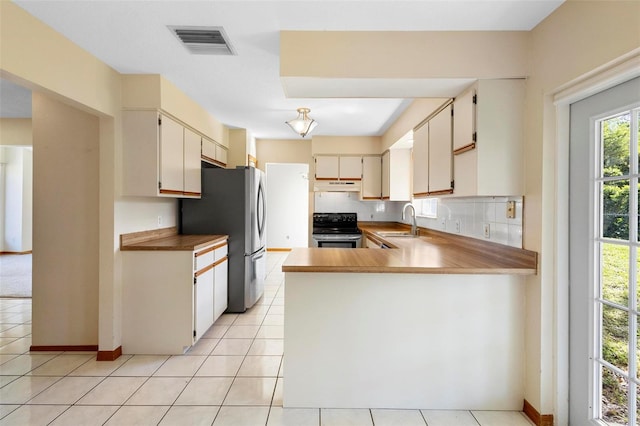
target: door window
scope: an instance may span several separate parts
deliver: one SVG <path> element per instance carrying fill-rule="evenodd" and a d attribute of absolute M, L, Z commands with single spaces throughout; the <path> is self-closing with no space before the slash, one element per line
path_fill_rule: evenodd
<path fill-rule="evenodd" d="M 597 169 L 594 190 L 596 194 L 595 222 L 597 229 L 594 249 L 596 270 L 595 295 L 593 310 L 595 321 L 593 348 L 594 397 L 595 417 L 611 425 L 634 425 L 640 418 L 640 408 L 638 402 L 640 394 L 640 344 L 638 303 L 640 299 L 640 288 L 638 284 L 639 262 L 638 250 L 639 244 L 638 220 L 639 202 L 638 192 L 639 170 L 638 153 L 640 108 L 623 111 L 594 121 Z"/>

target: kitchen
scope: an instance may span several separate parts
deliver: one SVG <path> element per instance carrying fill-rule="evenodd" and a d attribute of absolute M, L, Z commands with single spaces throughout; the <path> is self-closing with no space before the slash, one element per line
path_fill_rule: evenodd
<path fill-rule="evenodd" d="M 167 227 L 176 222 L 172 204 L 164 200 L 125 199 L 119 196 L 118 154 L 123 148 L 115 129 L 119 129 L 120 87 L 113 70 L 105 68 L 79 49 L 70 46 L 55 33 L 21 12 L 12 4 L 2 4 L 3 44 L 2 66 L 3 72 L 52 91 L 104 115 L 99 118 L 99 134 L 109 145 L 100 144 L 99 169 L 101 185 L 106 185 L 100 193 L 100 226 L 96 227 L 101 249 L 95 256 L 102 260 L 93 264 L 97 272 L 91 280 L 98 280 L 100 297 L 95 299 L 93 312 L 100 312 L 100 318 L 90 317 L 101 331 L 92 337 L 103 351 L 115 350 L 119 345 L 120 320 L 117 314 L 122 307 L 117 296 L 122 291 L 119 280 L 121 256 L 117 248 L 119 235 L 146 229 L 158 228 L 157 217 L 161 216 Z M 554 251 L 549 232 L 555 219 L 543 214 L 543 205 L 554 205 L 554 172 L 547 169 L 541 154 L 552 155 L 554 131 L 543 124 L 553 120 L 543 114 L 549 106 L 543 103 L 541 92 L 548 93 L 597 67 L 624 55 L 635 47 L 636 40 L 631 29 L 628 37 L 593 31 L 592 18 L 603 15 L 597 4 L 582 5 L 577 2 L 568 2 L 542 26 L 534 31 L 533 43 L 542 50 L 533 49 L 541 64 L 554 63 L 549 69 L 536 69 L 532 71 L 531 87 L 527 89 L 527 110 L 533 113 L 526 127 L 525 156 L 526 160 L 524 246 L 541 254 L 541 270 L 538 275 L 527 278 L 527 312 L 532 321 L 526 324 L 527 370 L 526 396 L 539 413 L 557 413 L 553 396 L 555 365 L 553 361 L 553 325 L 542 319 L 554 315 L 553 278 L 549 277 L 551 270 L 545 269 L 545 258 L 553 263 Z M 65 57 L 77 60 L 77 69 L 97 71 L 81 73 L 77 80 L 77 87 L 70 88 L 61 75 L 67 72 L 45 75 L 31 64 L 42 64 L 38 56 L 44 49 L 26 36 L 8 40 L 3 34 L 24 34 L 24 28 L 36 29 L 55 51 L 59 42 L 67 48 Z M 278 162 L 270 149 L 273 141 L 266 140 L 258 142 L 255 155 L 259 163 Z M 584 59 L 578 60 L 574 69 L 564 68 L 556 50 L 584 52 Z M 612 49 L 586 53 L 579 43 L 593 38 L 601 36 Z M 636 16 L 632 4 L 616 3 L 608 12 L 623 20 Z M 581 42 L 564 39 L 562 29 L 568 21 L 573 28 L 580 27 Z M 411 55 L 391 54 L 389 63 L 404 64 Z M 302 140 L 295 149 L 310 147 L 317 140 Z M 412 126 L 405 126 L 405 130 L 389 136 L 395 142 Z M 308 162 L 313 150 L 302 150 L 302 162 Z M 459 67 L 451 65 L 448 71 L 452 76 L 460 76 Z M 34 323 L 42 324 L 43 317 L 38 317 L 38 308 L 34 307 Z M 549 42 L 544 36 L 558 36 L 563 43 Z M 55 61 L 45 66 L 35 67 L 41 69 L 62 67 Z M 351 63 L 343 68 L 357 71 L 357 64 Z M 52 335 L 66 336 L 63 330 L 52 330 Z M 386 140 L 380 142 L 386 150 L 392 143 Z M 34 330 L 34 341 L 43 338 Z M 85 343 L 63 340 L 69 345 Z M 45 216 L 40 223 L 50 223 Z M 43 341 L 43 345 L 60 343 Z M 619 31 L 630 27 L 621 25 Z M 309 65 L 321 69 L 311 61 Z M 543 175 L 552 181 L 543 180 Z M 555 211 L 546 207 L 544 211 Z"/>

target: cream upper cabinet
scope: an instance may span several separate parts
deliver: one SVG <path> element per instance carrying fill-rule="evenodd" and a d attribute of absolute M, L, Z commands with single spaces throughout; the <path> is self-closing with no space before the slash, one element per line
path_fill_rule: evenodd
<path fill-rule="evenodd" d="M 393 149 L 384 152 L 382 158 L 382 197 L 384 200 L 397 201 L 410 201 L 411 197 L 411 149 Z"/>
<path fill-rule="evenodd" d="M 215 150 L 216 154 L 215 159 L 218 165 L 222 167 L 226 167 L 227 165 L 228 152 L 226 148 L 220 145 L 216 144 L 216 148 Z"/>
<path fill-rule="evenodd" d="M 184 179 L 184 185 L 183 189 L 184 195 L 200 196 L 201 192 L 201 136 L 187 128 L 184 128 L 184 169 L 183 173 Z"/>
<path fill-rule="evenodd" d="M 453 144 L 454 151 L 466 147 L 471 150 L 475 144 L 475 129 L 476 125 L 475 120 L 475 89 L 466 91 L 454 99 L 454 109 Z"/>
<path fill-rule="evenodd" d="M 160 163 L 159 190 L 160 194 L 171 195 L 182 195 L 184 187 L 184 127 L 174 120 L 168 117 L 160 117 L 159 125 L 160 131 Z"/>
<path fill-rule="evenodd" d="M 202 147 L 201 160 L 224 168 L 227 164 L 227 149 L 214 141 L 204 137 L 202 139 Z"/>
<path fill-rule="evenodd" d="M 339 156 L 317 156 L 315 159 L 315 179 L 335 180 L 339 179 Z"/>
<path fill-rule="evenodd" d="M 380 200 L 382 196 L 382 191 L 381 187 L 382 183 L 382 161 L 380 156 L 362 156 L 362 177 L 361 198 L 364 200 Z"/>
<path fill-rule="evenodd" d="M 361 180 L 363 171 L 362 167 L 362 156 L 339 156 L 339 180 Z"/>
<path fill-rule="evenodd" d="M 201 160 L 210 163 L 215 163 L 216 157 L 216 144 L 214 141 L 207 138 L 202 138 L 201 155 Z"/>
<path fill-rule="evenodd" d="M 429 189 L 429 122 L 414 130 L 413 153 L 413 197 L 424 197 L 428 195 Z"/>
<path fill-rule="evenodd" d="M 454 100 L 454 177 L 455 185 L 454 196 L 506 196 L 523 194 L 523 130 L 524 108 L 524 79 L 511 79 L 507 80 L 481 80 Z"/>
<path fill-rule="evenodd" d="M 438 196 L 452 193 L 452 111 L 451 100 L 427 118 L 424 124 L 414 130 L 413 139 L 413 196 L 417 198 L 429 196 Z"/>
<path fill-rule="evenodd" d="M 123 112 L 123 140 L 124 150 L 123 191 L 124 195 L 141 196 L 158 196 L 196 198 L 200 197 L 200 136 L 193 132 L 171 117 L 153 110 L 136 111 L 128 110 Z"/>
<path fill-rule="evenodd" d="M 448 105 L 429 121 L 429 150 L 428 161 L 429 165 L 428 170 L 429 179 L 428 181 L 429 195 L 452 194 L 452 106 Z"/>

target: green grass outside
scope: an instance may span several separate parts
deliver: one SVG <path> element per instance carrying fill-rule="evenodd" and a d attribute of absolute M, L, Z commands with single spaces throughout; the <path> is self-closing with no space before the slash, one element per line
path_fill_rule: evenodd
<path fill-rule="evenodd" d="M 629 247 L 610 244 L 602 244 L 602 297 L 623 306 L 628 306 L 629 290 Z M 603 341 L 602 356 L 607 361 L 626 372 L 629 370 L 628 347 L 629 314 L 622 310 L 603 305 Z M 611 424 L 627 424 L 627 394 L 628 386 L 626 381 L 604 369 L 603 374 L 603 419 Z M 640 365 L 640 350 L 637 350 L 637 365 Z M 637 267 L 640 272 L 640 261 Z M 637 339 L 640 343 L 640 332 Z M 640 300 L 640 292 L 636 296 Z M 640 419 L 640 406 L 638 413 Z"/>

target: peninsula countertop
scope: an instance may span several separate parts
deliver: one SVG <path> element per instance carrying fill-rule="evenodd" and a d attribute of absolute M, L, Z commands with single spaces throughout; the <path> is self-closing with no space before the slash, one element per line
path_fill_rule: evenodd
<path fill-rule="evenodd" d="M 120 251 L 194 251 L 199 249 L 228 239 L 228 235 L 190 235 L 178 234 L 176 227 L 172 227 L 155 230 L 145 231 L 121 235 L 120 242 Z"/>
<path fill-rule="evenodd" d="M 381 237 L 375 232 L 406 231 L 409 226 L 393 222 L 361 222 L 357 225 L 363 232 L 363 239 L 368 238 L 378 243 L 384 243 L 389 249 L 377 249 L 365 248 L 353 249 L 331 248 L 294 248 L 283 264 L 283 272 L 412 273 L 435 274 L 494 274 L 535 275 L 537 271 L 537 256 L 536 252 L 432 230 L 419 228 L 419 237 Z"/>

